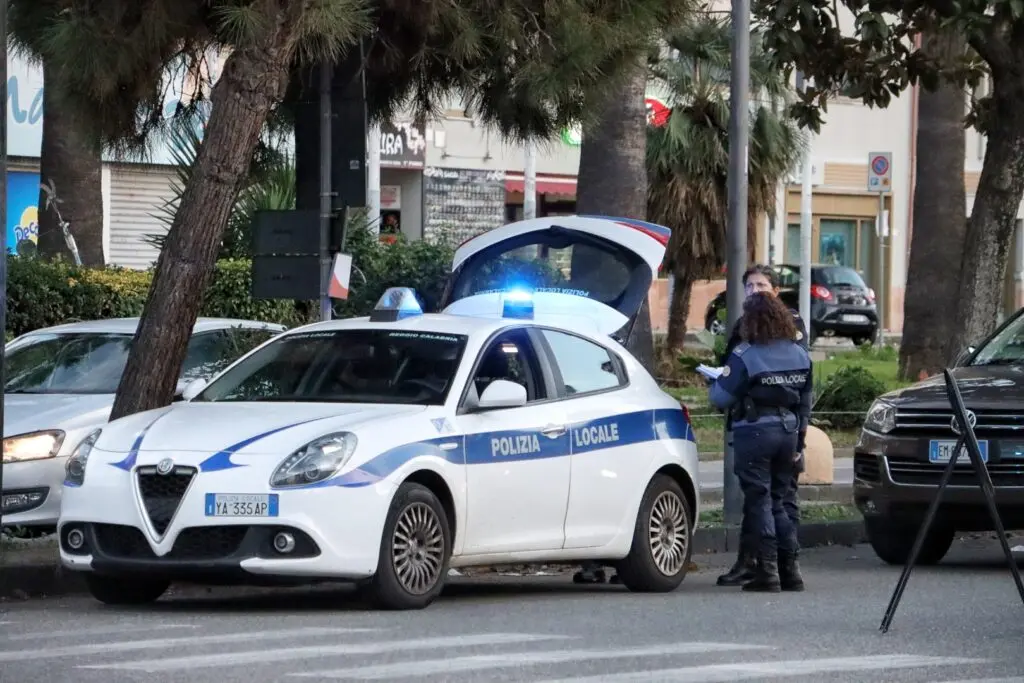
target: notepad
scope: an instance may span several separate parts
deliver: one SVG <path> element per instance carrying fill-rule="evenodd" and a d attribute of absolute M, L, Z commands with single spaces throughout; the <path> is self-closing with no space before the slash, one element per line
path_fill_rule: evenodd
<path fill-rule="evenodd" d="M 724 367 L 711 367 L 703 364 L 699 364 L 696 369 L 698 373 L 710 379 L 717 379 L 723 373 Z"/>

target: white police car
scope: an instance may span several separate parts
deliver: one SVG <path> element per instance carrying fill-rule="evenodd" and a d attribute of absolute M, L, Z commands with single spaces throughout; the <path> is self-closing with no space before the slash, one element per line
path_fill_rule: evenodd
<path fill-rule="evenodd" d="M 68 463 L 59 529 L 60 555 L 65 568 L 84 571 L 94 597 L 108 603 L 141 603 L 159 599 L 171 581 L 255 583 L 336 580 L 360 582 L 381 607 L 423 608 L 439 594 L 450 567 L 508 563 L 595 561 L 615 566 L 628 589 L 669 592 L 685 578 L 699 506 L 696 444 L 687 413 L 612 336 L 628 330 L 664 253 L 668 229 L 626 219 L 560 216 L 513 223 L 476 237 L 458 248 L 440 314 L 424 314 L 411 289 L 388 290 L 370 317 L 313 324 L 287 332 L 258 347 L 205 384 L 200 379 L 186 390 L 186 401 L 114 420 L 79 443 Z"/>

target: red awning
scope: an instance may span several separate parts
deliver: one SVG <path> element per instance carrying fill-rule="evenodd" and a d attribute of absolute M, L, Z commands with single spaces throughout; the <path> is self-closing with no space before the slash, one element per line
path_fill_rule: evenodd
<path fill-rule="evenodd" d="M 535 182 L 536 192 L 539 195 L 559 195 L 576 196 L 577 184 L 575 178 L 559 178 L 558 177 L 538 177 Z M 512 193 L 524 193 L 524 179 L 521 177 L 506 178 L 506 191 Z"/>

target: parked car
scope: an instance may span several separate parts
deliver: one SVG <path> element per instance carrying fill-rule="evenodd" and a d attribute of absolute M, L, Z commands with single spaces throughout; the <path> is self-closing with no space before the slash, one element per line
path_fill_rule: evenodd
<path fill-rule="evenodd" d="M 6 378 L 4 404 L 4 430 L 2 518 L 4 526 L 55 527 L 59 516 L 62 487 L 68 455 L 88 432 L 107 421 L 139 321 L 138 317 L 72 323 L 34 330 L 12 340 L 5 347 Z M 178 384 L 178 395 L 192 379 L 210 377 L 237 358 L 286 329 L 280 325 L 245 320 L 200 318 L 194 327 Z"/>
<path fill-rule="evenodd" d="M 890 564 L 904 564 L 958 438 L 942 374 L 881 396 L 870 406 L 854 456 L 854 500 L 864 515 L 868 539 L 879 557 Z M 964 349 L 951 372 L 959 386 L 994 485 L 997 505 L 1006 529 L 1024 529 L 1024 309 L 1020 310 L 976 348 Z M 917 563 L 928 565 L 940 562 L 950 547 L 957 531 L 994 531 L 980 486 L 966 452 L 961 452 L 932 528 Z"/>
<path fill-rule="evenodd" d="M 859 272 L 846 266 L 816 264 L 811 267 L 811 318 L 809 328 L 811 344 L 820 336 L 848 338 L 858 345 L 871 342 L 877 333 L 878 317 L 874 290 L 867 285 Z M 794 310 L 799 310 L 800 266 L 786 264 L 773 266 L 779 278 L 779 297 Z M 719 314 L 726 309 L 726 294 L 724 290 L 708 304 L 705 316 L 705 328 L 716 335 L 724 333 L 724 314 Z"/>

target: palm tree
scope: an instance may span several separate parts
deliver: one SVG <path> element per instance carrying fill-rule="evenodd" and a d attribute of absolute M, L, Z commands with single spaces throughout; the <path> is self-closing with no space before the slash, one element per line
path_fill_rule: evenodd
<path fill-rule="evenodd" d="M 711 277 L 725 263 L 728 192 L 729 125 L 730 21 L 710 12 L 702 10 L 667 37 L 665 52 L 652 66 L 652 77 L 666 92 L 671 113 L 665 126 L 647 128 L 648 219 L 673 229 L 663 265 L 674 277 L 666 349 L 681 349 L 685 338 L 692 286 L 696 280 Z M 751 117 L 749 159 L 748 243 L 751 258 L 761 215 L 775 212 L 777 187 L 799 160 L 806 143 L 794 121 L 779 113 L 791 92 L 785 76 L 773 68 L 769 56 L 761 49 L 756 30 L 751 38 Z"/>

